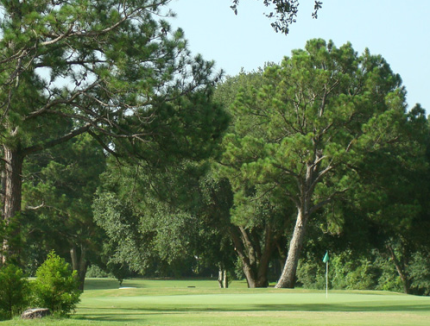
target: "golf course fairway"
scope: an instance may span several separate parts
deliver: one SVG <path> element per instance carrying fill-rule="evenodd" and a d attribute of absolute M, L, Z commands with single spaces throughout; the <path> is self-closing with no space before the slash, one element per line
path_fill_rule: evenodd
<path fill-rule="evenodd" d="M 68 319 L 45 319 L 37 321 L 24 321 L 17 319 L 0 323 L 5 326 L 12 325 L 122 325 L 240 325 L 368 325 L 430 325 L 430 298 L 386 292 L 364 291 L 331 291 L 327 298 L 324 291 L 273 289 L 247 289 L 243 282 L 232 282 L 230 289 L 218 289 L 216 281 L 189 281 L 129 280 L 123 283 L 123 288 L 118 289 L 118 283 L 110 279 L 93 279 L 86 283 L 87 287 L 75 314 Z"/>

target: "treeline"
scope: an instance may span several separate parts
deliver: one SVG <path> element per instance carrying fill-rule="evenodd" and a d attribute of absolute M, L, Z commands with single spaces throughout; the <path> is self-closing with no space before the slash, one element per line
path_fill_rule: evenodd
<path fill-rule="evenodd" d="M 212 73 L 213 62 L 206 62 L 199 56 L 191 58 L 182 30 L 171 31 L 167 22 L 155 19 L 167 1 L 163 1 L 120 2 L 121 11 L 103 2 L 74 3 L 74 11 L 68 5 L 30 4 L 21 11 L 9 2 L 3 6 L 6 19 L 2 22 L 0 92 L 2 150 L 2 177 L 1 265 L 20 265 L 28 275 L 33 275 L 52 249 L 68 260 L 79 278 L 81 290 L 89 267 L 94 274 L 97 268 L 122 280 L 131 275 L 167 276 L 218 275 L 221 286 L 228 286 L 228 276 L 244 277 L 250 287 L 267 287 L 270 281 L 276 281 L 276 287 L 321 287 L 322 261 L 325 251 L 330 250 L 332 287 L 402 290 L 408 293 L 429 294 L 429 219 L 428 198 L 429 130 L 425 111 L 418 105 L 407 111 L 406 92 L 399 77 L 382 57 L 367 50 L 360 56 L 349 43 L 339 47 L 319 39 L 309 41 L 303 49 L 294 51 L 279 64 L 269 64 L 261 70 L 228 77 Z"/>
<path fill-rule="evenodd" d="M 270 64 L 263 70 L 231 77 L 218 84 L 213 95 L 213 100 L 224 105 L 231 119 L 215 156 L 210 161 L 179 161 L 161 169 L 146 165 L 109 167 L 103 179 L 108 181 L 94 203 L 96 222 L 109 234 L 110 244 L 116 249 L 111 261 L 125 263 L 142 273 L 148 270 L 142 261 L 162 260 L 173 265 L 191 259 L 188 271 L 199 266 L 218 266 L 221 275 L 244 275 L 250 287 L 265 287 L 270 281 L 277 281 L 277 287 L 294 287 L 297 282 L 306 287 L 320 287 L 323 275 L 322 256 L 328 248 L 333 256 L 332 285 L 338 288 L 401 290 L 407 293 L 428 294 L 429 279 L 428 232 L 428 123 L 423 109 L 418 105 L 406 112 L 405 93 L 399 76 L 393 73 L 383 58 L 366 52 L 359 56 L 348 43 L 340 48 L 318 39 L 307 42 L 305 50 L 297 50 L 279 65 Z"/>

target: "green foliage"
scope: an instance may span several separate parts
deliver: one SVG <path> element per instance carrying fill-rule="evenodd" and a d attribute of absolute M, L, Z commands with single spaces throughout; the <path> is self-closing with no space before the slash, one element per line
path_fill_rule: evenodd
<path fill-rule="evenodd" d="M 75 310 L 77 304 L 80 300 L 81 291 L 78 290 L 79 282 L 76 271 L 72 271 L 68 263 L 57 255 L 52 251 L 48 256 L 46 260 L 38 269 L 36 273 L 36 279 L 33 283 L 32 286 L 34 302 L 37 306 L 49 308 L 52 312 L 61 316 L 66 315 Z"/>
<path fill-rule="evenodd" d="M 259 117 L 250 117 L 247 124 L 239 122 L 245 116 L 235 111 L 235 104 L 246 96 L 252 96 L 258 88 L 263 87 L 267 81 L 264 77 L 263 70 L 259 69 L 250 73 L 241 72 L 237 76 L 229 77 L 222 83 L 218 85 L 213 98 L 223 104 L 232 117 L 232 123 L 224 140 L 225 146 L 222 155 L 227 158 L 222 166 L 214 166 L 214 173 L 217 178 L 228 184 L 228 188 L 234 196 L 234 204 L 232 203 L 229 213 L 222 223 L 229 226 L 229 234 L 234 243 L 239 260 L 237 261 L 235 271 L 237 275 L 243 275 L 244 270 L 248 270 L 245 274 L 249 284 L 259 284 L 259 286 L 267 286 L 266 282 L 269 264 L 274 255 L 274 247 L 283 247 L 282 242 L 285 236 L 285 227 L 290 221 L 284 217 L 293 215 L 290 205 L 286 205 L 287 198 L 281 194 L 274 200 L 272 194 L 273 187 L 251 181 L 245 177 L 241 178 L 236 162 L 241 161 L 243 157 L 240 153 L 234 151 L 233 146 L 229 146 L 229 139 L 234 145 L 241 135 L 251 135 L 256 137 L 253 142 L 254 148 L 250 144 L 247 148 L 255 157 L 260 154 L 263 141 L 260 139 L 266 131 L 263 124 L 257 125 L 252 123 L 257 121 Z M 226 165 L 234 167 L 226 174 Z M 273 67 L 273 64 L 267 64 L 266 68 Z"/>
<path fill-rule="evenodd" d="M 375 278 L 377 270 L 372 266 L 372 262 L 366 257 L 359 257 L 355 258 L 351 253 L 347 252 L 334 256 L 330 263 L 330 269 L 332 269 L 331 277 L 331 283 L 334 288 L 339 289 L 362 290 L 371 289 L 375 288 L 376 282 Z"/>
<path fill-rule="evenodd" d="M 430 296 L 430 258 L 428 253 L 419 252 L 419 251 L 413 254 L 413 261 L 409 268 L 409 273 L 411 277 L 412 281 L 411 287 L 419 294 Z"/>
<path fill-rule="evenodd" d="M 402 281 L 397 271 L 395 266 L 392 261 L 391 261 L 385 257 L 378 255 L 375 259 L 375 265 L 378 266 L 379 272 L 378 282 L 375 289 L 380 290 L 398 292 L 403 292 L 404 290 Z"/>
<path fill-rule="evenodd" d="M 366 256 L 358 255 L 348 250 L 338 254 L 331 255 L 329 265 L 329 285 L 331 289 L 342 290 L 340 289 L 353 290 L 379 290 L 395 292 L 405 292 L 405 285 L 398 273 L 392 259 L 377 250 L 374 250 Z M 423 252 L 418 251 L 410 255 L 410 260 L 403 271 L 408 277 L 407 282 L 410 282 L 410 293 L 418 295 L 430 295 L 430 275 L 429 271 L 430 261 L 429 257 Z M 321 259 L 308 253 L 300 262 L 297 274 L 298 280 L 304 288 L 315 289 L 325 289 L 325 264 L 322 263 Z"/>
<path fill-rule="evenodd" d="M 363 290 L 375 289 L 377 285 L 378 269 L 373 265 L 372 261 L 365 257 L 356 257 L 350 252 L 345 252 L 337 255 L 331 254 L 329 265 L 329 285 L 331 289 Z M 308 255 L 306 259 L 302 259 L 297 272 L 298 281 L 306 288 L 321 289 L 325 289 L 325 279 L 326 267 L 322 260 Z"/>
<path fill-rule="evenodd" d="M 324 289 L 326 280 L 325 279 L 325 264 L 311 260 L 306 260 L 302 259 L 299 265 L 297 272 L 297 277 L 298 281 L 304 288 L 309 289 Z"/>
<path fill-rule="evenodd" d="M 426 167 L 425 158 L 425 141 L 428 130 L 422 111 L 418 108 L 406 113 L 405 90 L 401 83 L 400 76 L 392 72 L 387 62 L 380 55 L 371 55 L 368 49 L 360 56 L 349 43 L 338 48 L 330 41 L 315 39 L 307 42 L 305 49 L 292 51 L 292 57 L 285 57 L 281 64 L 268 66 L 257 83 L 244 84 L 229 109 L 234 124 L 223 139 L 224 150 L 220 166 L 221 174 L 230 180 L 234 193 L 235 212 L 242 220 L 247 218 L 250 210 L 242 204 L 257 191 L 265 195 L 270 204 L 279 206 L 285 211 L 284 220 L 291 220 L 291 211 L 295 210 L 299 225 L 288 254 L 290 267 L 284 270 L 291 271 L 278 286 L 293 286 L 295 268 L 300 254 L 295 248 L 300 248 L 308 223 L 327 224 L 326 230 L 340 234 L 346 218 L 340 200 L 351 201 L 363 217 L 367 212 L 373 220 L 382 219 L 389 224 L 398 222 L 399 228 L 405 227 L 420 208 L 411 196 L 406 194 L 415 187 L 409 182 L 411 174 L 417 177 Z M 324 209 L 326 214 L 317 214 Z"/>
<path fill-rule="evenodd" d="M 82 282 L 85 275 L 85 265 L 90 261 L 96 262 L 102 246 L 103 231 L 94 223 L 92 205 L 94 194 L 100 182 L 99 175 L 105 170 L 106 162 L 106 157 L 99 145 L 90 135 L 85 134 L 76 137 L 61 146 L 52 148 L 28 157 L 24 165 L 23 172 L 25 179 L 23 186 L 23 205 L 27 208 L 24 214 L 25 229 L 22 231 L 30 233 L 26 238 L 26 246 L 22 253 L 23 260 L 37 261 L 37 267 L 41 264 L 49 251 L 53 249 L 63 256 L 68 255 L 71 249 L 75 247 L 78 256 L 73 267 L 78 270 L 79 276 Z M 30 209 L 34 206 L 38 209 Z"/>
<path fill-rule="evenodd" d="M 91 265 L 88 269 L 86 275 L 86 277 L 91 278 L 106 278 L 110 276 L 109 274 L 98 266 L 96 265 Z"/>
<path fill-rule="evenodd" d="M 162 16 L 172 16 L 166 7 L 170 0 L 119 0 L 91 1 L 73 0 L 69 1 L 28 1 L 24 3 L 1 1 L 0 42 L 0 61 L 2 65 L 0 76 L 0 112 L 3 117 L 0 127 L 3 153 L 14 153 L 13 171 L 6 175 L 6 180 L 13 181 L 17 191 L 2 197 L 16 204 L 4 219 L 9 220 L 21 210 L 21 164 L 30 156 L 46 152 L 35 172 L 36 176 L 24 187 L 25 199 L 22 203 L 29 207 L 40 207 L 46 198 L 52 206 L 45 205 L 43 214 L 46 222 L 56 223 L 63 229 L 61 219 L 67 220 L 67 226 L 76 227 L 77 232 L 67 230 L 69 245 L 76 235 L 79 243 L 72 244 L 87 249 L 97 230 L 90 220 L 91 206 L 87 204 L 92 197 L 96 179 L 89 181 L 89 174 L 104 166 L 96 158 L 99 154 L 130 160 L 138 158 L 154 166 L 168 165 L 180 158 L 200 161 L 211 156 L 228 121 L 222 108 L 211 101 L 213 86 L 222 75 L 213 73 L 214 63 L 206 61 L 199 55 L 192 57 L 187 47 L 187 42 L 181 29 L 173 30 Z M 80 153 L 87 169 L 77 168 L 67 160 L 50 160 L 48 150 L 65 143 L 84 134 L 88 135 L 70 144 L 71 153 Z M 86 147 L 82 143 L 97 143 L 99 150 Z M 13 231 L 17 233 L 28 231 L 17 227 Z"/>
<path fill-rule="evenodd" d="M 23 311 L 27 306 L 29 298 L 29 284 L 21 269 L 13 265 L 8 265 L 0 269 L 0 320 L 2 318 L 9 319 Z"/>
<path fill-rule="evenodd" d="M 99 226 L 104 229 L 109 239 L 106 248 L 110 253 L 107 268 L 118 266 L 118 271 L 123 270 L 128 266 L 131 270 L 153 276 L 185 276 L 189 276 L 193 273 L 200 273 L 210 268 L 217 269 L 217 263 L 224 258 L 221 247 L 231 250 L 231 245 L 226 241 L 222 244 L 221 238 L 225 237 L 225 233 L 221 234 L 220 230 L 227 228 L 220 220 L 230 208 L 224 201 L 229 194 L 228 189 L 216 190 L 217 185 L 211 184 L 206 176 L 207 164 L 197 163 L 184 160 L 173 162 L 170 166 L 154 167 L 141 161 L 139 166 L 127 165 L 117 166 L 116 161 L 111 161 L 108 170 L 103 176 L 104 182 L 98 193 L 94 203 L 95 219 Z M 213 197 L 212 193 L 218 193 L 217 199 Z"/>

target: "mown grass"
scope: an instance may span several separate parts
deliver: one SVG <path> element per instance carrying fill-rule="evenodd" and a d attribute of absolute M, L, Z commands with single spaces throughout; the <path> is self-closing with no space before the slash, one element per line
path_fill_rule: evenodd
<path fill-rule="evenodd" d="M 232 282 L 230 289 L 219 289 L 216 281 L 194 280 L 165 281 L 161 280 L 127 280 L 123 284 L 124 289 L 118 289 L 118 283 L 111 279 L 90 279 L 86 284 L 86 289 L 75 315 L 68 319 L 63 320 L 47 319 L 39 321 L 22 321 L 18 319 L 1 323 L 1 326 L 34 324 L 39 325 L 68 325 L 72 326 L 93 325 L 175 325 L 179 326 L 210 325 L 235 325 L 239 326 L 260 325 L 418 325 L 430 325 L 430 298 L 411 296 L 386 292 L 362 291 L 332 291 L 327 299 L 324 291 L 273 289 L 247 289 L 245 282 Z"/>

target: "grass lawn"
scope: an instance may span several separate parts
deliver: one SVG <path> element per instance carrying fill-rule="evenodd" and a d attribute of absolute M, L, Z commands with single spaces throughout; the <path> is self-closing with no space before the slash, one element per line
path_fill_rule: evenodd
<path fill-rule="evenodd" d="M 124 289 L 118 289 L 118 283 L 111 279 L 89 279 L 86 284 L 86 290 L 75 314 L 69 319 L 61 320 L 47 319 L 39 321 L 22 321 L 18 319 L 0 323 L 1 326 L 20 325 L 69 325 L 73 326 L 88 325 L 175 325 L 179 326 L 208 325 L 236 325 L 240 326 L 259 325 L 331 325 L 430 325 L 430 298 L 384 292 L 364 291 L 330 291 L 328 299 L 323 291 L 292 290 L 276 289 L 247 289 L 244 282 L 232 282 L 230 289 L 219 289 L 216 281 L 192 280 L 171 281 L 153 280 L 126 280 L 123 284 Z"/>

